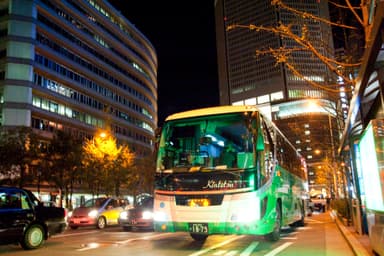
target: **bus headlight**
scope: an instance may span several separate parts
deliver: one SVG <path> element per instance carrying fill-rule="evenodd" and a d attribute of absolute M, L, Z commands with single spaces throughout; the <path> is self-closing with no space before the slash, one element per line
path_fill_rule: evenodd
<path fill-rule="evenodd" d="M 163 222 L 167 221 L 167 216 L 165 212 L 154 212 L 153 215 L 154 220 L 159 222 Z"/>
<path fill-rule="evenodd" d="M 251 200 L 253 201 L 249 201 L 243 202 L 240 206 L 240 204 L 233 206 L 233 209 L 237 209 L 232 211 L 231 217 L 230 221 L 235 222 L 243 222 L 241 223 L 253 222 L 259 220 L 260 220 L 260 204 L 259 200 Z M 248 207 L 251 206 L 253 207 Z"/>
<path fill-rule="evenodd" d="M 259 215 L 255 212 L 251 211 L 247 210 L 249 211 L 242 211 L 235 213 L 233 213 L 231 217 L 231 221 L 236 222 L 250 222 L 255 221 L 259 219 Z"/>

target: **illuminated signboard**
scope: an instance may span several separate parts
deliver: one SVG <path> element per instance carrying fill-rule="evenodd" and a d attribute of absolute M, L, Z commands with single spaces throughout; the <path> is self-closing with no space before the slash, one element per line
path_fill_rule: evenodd
<path fill-rule="evenodd" d="M 363 176 L 366 199 L 366 205 L 368 209 L 384 212 L 384 120 L 372 120 L 370 124 L 367 127 L 359 143 L 360 155 L 361 163 L 360 161 Z"/>

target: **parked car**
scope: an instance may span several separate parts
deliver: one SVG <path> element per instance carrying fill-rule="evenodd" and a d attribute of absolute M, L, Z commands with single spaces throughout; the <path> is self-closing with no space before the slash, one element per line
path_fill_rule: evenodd
<path fill-rule="evenodd" d="M 127 210 L 121 212 L 118 220 L 119 224 L 125 231 L 129 231 L 133 229 L 148 229 L 153 230 L 153 210 L 154 198 L 151 196 L 140 197 L 139 199 L 134 207 Z"/>
<path fill-rule="evenodd" d="M 315 195 L 311 195 L 310 200 L 310 205 L 312 212 L 315 210 L 319 211 L 324 212 L 326 211 L 327 203 L 327 199 L 325 198 L 323 194 L 313 194 Z"/>
<path fill-rule="evenodd" d="M 125 208 L 128 204 L 128 200 L 119 198 L 107 197 L 100 197 L 87 200 L 84 204 L 76 208 L 68 214 L 68 224 L 71 229 L 77 229 L 78 227 L 93 226 L 102 229 L 107 226 L 114 225 L 118 225 L 118 219 L 120 214 Z"/>
<path fill-rule="evenodd" d="M 0 245 L 18 243 L 26 250 L 31 249 L 35 249 L 42 246 L 45 240 L 47 240 L 50 236 L 61 233 L 66 229 L 65 212 L 64 208 L 58 207 L 48 207 L 38 200 L 32 192 L 28 190 L 12 187 L 6 187 L 0 186 Z"/>

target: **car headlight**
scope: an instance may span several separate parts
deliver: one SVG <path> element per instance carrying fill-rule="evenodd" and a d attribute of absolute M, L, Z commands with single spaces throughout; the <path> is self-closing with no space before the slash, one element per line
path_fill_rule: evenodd
<path fill-rule="evenodd" d="M 98 211 L 96 210 L 91 210 L 88 214 L 88 216 L 92 218 L 96 218 L 98 214 Z"/>
<path fill-rule="evenodd" d="M 120 213 L 119 218 L 122 219 L 126 219 L 124 220 L 128 219 L 128 212 L 126 211 L 124 211 Z"/>
<path fill-rule="evenodd" d="M 152 219 L 153 218 L 153 214 L 152 211 L 143 211 L 142 216 L 143 219 Z"/>

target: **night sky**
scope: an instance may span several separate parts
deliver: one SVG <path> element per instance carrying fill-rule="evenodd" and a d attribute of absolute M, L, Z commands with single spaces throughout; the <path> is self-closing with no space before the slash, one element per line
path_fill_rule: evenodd
<path fill-rule="evenodd" d="M 115 0 L 108 0 L 117 9 L 146 36 L 156 49 L 158 60 L 158 109 L 159 127 L 169 114 L 190 109 L 218 105 L 219 101 L 216 46 L 214 12 L 214 0 L 176 1 L 155 1 L 143 0 L 137 1 Z"/>

